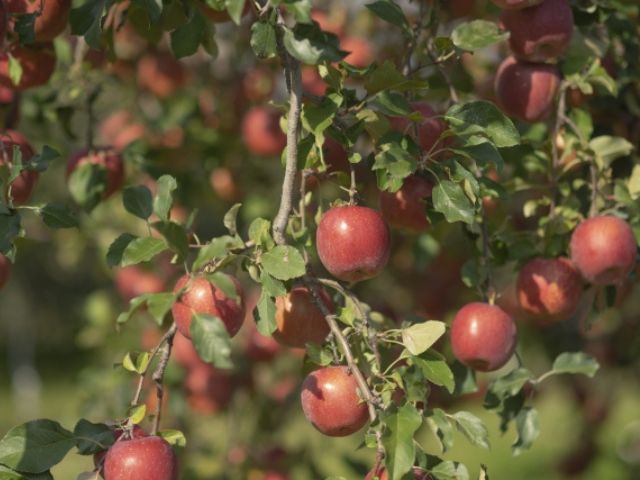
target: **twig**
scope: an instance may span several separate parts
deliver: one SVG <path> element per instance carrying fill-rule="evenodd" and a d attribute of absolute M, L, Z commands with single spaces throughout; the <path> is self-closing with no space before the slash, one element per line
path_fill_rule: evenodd
<path fill-rule="evenodd" d="M 598 180 L 598 171 L 597 166 L 593 158 L 590 165 L 590 173 L 591 195 L 590 202 L 589 217 L 594 217 L 598 212 L 597 202 L 597 198 L 599 194 Z"/>
<path fill-rule="evenodd" d="M 152 377 L 156 386 L 157 406 L 156 404 L 153 426 L 151 433 L 153 436 L 157 433 L 160 423 L 162 408 L 162 404 L 164 396 L 164 386 L 163 384 L 164 376 L 170 357 L 174 339 L 177 329 L 176 323 L 174 322 L 166 335 L 166 341 L 161 351 L 161 358 Z"/>
<path fill-rule="evenodd" d="M 552 191 L 550 209 L 550 216 L 554 216 L 558 193 L 557 184 L 557 177 L 560 161 L 557 143 L 558 136 L 566 118 L 565 112 L 566 108 L 566 94 L 567 84 L 563 82 L 560 88 L 559 98 L 556 111 L 555 122 L 551 139 L 552 153 L 552 165 L 549 177 L 549 181 Z"/>
<path fill-rule="evenodd" d="M 494 287 L 490 256 L 490 244 L 488 232 L 486 215 L 484 211 L 484 207 L 482 207 L 481 231 L 482 245 L 482 260 L 487 276 L 485 284 L 482 292 L 484 301 L 493 304 L 495 300 L 496 293 Z"/>

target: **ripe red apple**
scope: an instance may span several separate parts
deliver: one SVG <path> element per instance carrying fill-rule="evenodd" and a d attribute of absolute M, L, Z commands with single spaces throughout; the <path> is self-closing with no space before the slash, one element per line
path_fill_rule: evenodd
<path fill-rule="evenodd" d="M 243 91 L 246 98 L 252 102 L 263 102 L 272 96 L 275 86 L 275 81 L 273 73 L 269 68 L 262 66 L 255 66 L 246 72 L 242 81 L 243 83 Z"/>
<path fill-rule="evenodd" d="M 263 106 L 256 106 L 249 110 L 245 115 L 242 122 L 242 136 L 248 150 L 255 155 L 272 157 L 273 156 L 279 156 L 286 145 L 286 135 L 282 132 L 279 121 L 281 116 L 279 112 L 270 108 Z"/>
<path fill-rule="evenodd" d="M 279 342 L 287 346 L 297 348 L 304 348 L 307 343 L 322 344 L 329 333 L 330 329 L 323 314 L 315 303 L 311 294 L 306 287 L 295 287 L 285 296 L 277 297 L 276 302 L 276 312 L 275 316 L 277 327 L 272 336 Z M 319 290 L 319 294 L 326 307 L 332 312 L 333 308 L 332 302 L 324 290 Z"/>
<path fill-rule="evenodd" d="M 543 2 L 545 0 L 492 0 L 493 3 L 501 8 L 506 9 L 521 9 L 537 5 Z"/>
<path fill-rule="evenodd" d="M 11 273 L 12 265 L 9 259 L 5 255 L 0 254 L 0 289 L 5 286 L 9 278 Z"/>
<path fill-rule="evenodd" d="M 67 180 L 75 169 L 82 165 L 87 164 L 102 165 L 106 170 L 106 183 L 103 198 L 106 199 L 122 188 L 125 176 L 124 161 L 122 155 L 110 147 L 97 147 L 90 150 L 85 148 L 72 155 L 67 163 L 66 174 Z"/>
<path fill-rule="evenodd" d="M 311 12 L 311 19 L 319 25 L 320 29 L 326 32 L 331 33 L 341 38 L 344 33 L 346 22 L 346 9 L 332 5 L 329 12 L 314 8 Z"/>
<path fill-rule="evenodd" d="M 234 278 L 235 287 L 239 300 L 227 297 L 223 291 L 217 287 L 203 276 L 185 274 L 179 279 L 174 288 L 175 293 L 186 287 L 185 291 L 172 307 L 173 317 L 177 324 L 178 329 L 186 338 L 191 339 L 190 327 L 192 320 L 192 316 L 196 313 L 207 314 L 218 317 L 224 324 L 230 336 L 235 336 L 239 331 L 244 319 L 245 313 L 242 289 L 239 282 Z"/>
<path fill-rule="evenodd" d="M 116 269 L 114 276 L 116 288 L 123 299 L 126 303 L 138 296 L 150 293 L 159 293 L 165 291 L 165 283 L 154 273 L 143 269 L 135 265 Z"/>
<path fill-rule="evenodd" d="M 557 66 L 544 64 L 522 62 L 511 56 L 502 62 L 496 75 L 495 82 L 495 88 L 498 104 L 504 112 L 511 116 L 527 122 L 538 122 L 547 116 L 553 107 L 553 101 L 560 83 L 560 73 Z"/>
<path fill-rule="evenodd" d="M 538 5 L 524 9 L 506 10 L 501 14 L 501 21 L 504 27 L 510 32 L 509 43 L 514 55 L 519 59 L 531 62 L 544 62 L 561 57 L 569 46 L 574 27 L 572 10 L 568 0 L 546 0 Z"/>
<path fill-rule="evenodd" d="M 504 366 L 514 353 L 517 341 L 517 333 L 515 324 L 511 317 L 498 306 L 477 302 L 466 305 L 458 311 L 451 325 L 451 343 L 455 357 L 462 363 L 472 369 L 480 371 L 494 371 Z"/>
<path fill-rule="evenodd" d="M 388 474 L 386 469 L 382 465 L 377 471 L 377 472 L 372 469 L 367 475 L 364 480 L 372 480 L 376 479 L 376 477 L 380 480 L 388 480 Z M 413 478 L 416 480 L 432 480 L 432 478 L 427 472 L 417 467 L 413 467 Z"/>
<path fill-rule="evenodd" d="M 380 213 L 370 208 L 352 205 L 333 207 L 323 215 L 316 233 L 316 244 L 319 257 L 325 268 L 334 276 L 345 281 L 353 282 L 371 278 L 377 276 L 385 267 L 388 261 L 390 253 L 390 236 L 388 228 Z"/>
<path fill-rule="evenodd" d="M 146 437 L 149 435 L 138 425 L 134 425 L 130 432 L 130 438 L 141 438 Z M 93 459 L 95 467 L 100 467 L 103 461 L 106 456 L 108 449 L 107 450 L 101 451 L 94 454 Z M 118 441 L 126 432 L 122 428 L 118 428 L 113 431 L 113 435 L 114 441 Z"/>
<path fill-rule="evenodd" d="M 158 97 L 163 98 L 169 97 L 186 84 L 187 78 L 187 74 L 183 64 L 170 53 L 166 52 L 154 52 L 145 55 L 138 61 L 137 70 L 137 80 L 140 87 L 147 90 Z"/>
<path fill-rule="evenodd" d="M 188 370 L 192 369 L 205 364 L 198 354 L 191 340 L 184 336 L 178 331 L 174 337 L 172 351 L 172 356 L 179 365 Z"/>
<path fill-rule="evenodd" d="M 580 223 L 573 232 L 570 243 L 570 251 L 572 260 L 584 278 L 595 285 L 621 285 L 631 272 L 636 264 L 637 242 L 633 232 L 628 223 L 618 217 L 604 215 L 590 218 Z"/>
<path fill-rule="evenodd" d="M 359 68 L 366 68 L 374 61 L 375 57 L 374 49 L 370 41 L 359 37 L 349 36 L 341 39 L 340 44 L 340 49 L 349 53 L 343 60 L 354 67 Z"/>
<path fill-rule="evenodd" d="M 445 140 L 439 141 L 440 137 L 447 128 L 446 123 L 440 119 L 436 118 L 437 114 L 427 102 L 415 102 L 410 105 L 414 111 L 420 113 L 423 118 L 418 124 L 418 135 L 417 142 L 423 151 L 437 150 L 449 143 Z M 391 127 L 395 130 L 414 137 L 415 130 L 414 123 L 403 117 L 392 117 L 390 120 Z"/>
<path fill-rule="evenodd" d="M 103 473 L 105 480 L 178 480 L 178 469 L 177 460 L 171 446 L 163 439 L 157 436 L 144 437 L 118 441 L 109 449 L 104 460 Z"/>
<path fill-rule="evenodd" d="M 9 46 L 7 52 L 0 53 L 0 84 L 18 90 L 24 90 L 46 84 L 52 75 L 55 69 L 57 58 L 52 43 L 49 43 L 27 46 L 16 44 Z M 18 84 L 14 84 L 9 75 L 9 56 L 13 56 L 22 68 L 22 75 Z"/>
<path fill-rule="evenodd" d="M 544 321 L 559 321 L 564 320 L 571 316 L 579 304 L 582 294 L 582 278 L 569 259 L 562 257 L 560 258 L 535 258 L 526 263 L 520 271 L 517 280 L 517 294 L 519 304 L 522 310 L 537 319 Z"/>
<path fill-rule="evenodd" d="M 63 32 L 68 22 L 71 5 L 71 0 L 44 0 L 40 1 L 20 0 L 5 0 L 4 3 L 8 12 L 13 15 L 41 12 L 36 18 L 34 27 L 35 37 L 35 41 L 39 43 L 53 40 L 56 37 Z M 41 6 L 43 10 L 40 12 Z"/>
<path fill-rule="evenodd" d="M 213 170 L 210 175 L 210 184 L 215 194 L 223 200 L 229 202 L 235 202 L 240 196 L 240 191 L 233 174 L 227 167 L 218 167 Z"/>
<path fill-rule="evenodd" d="M 257 329 L 254 322 L 251 321 L 246 324 L 251 327 L 245 345 L 245 353 L 248 358 L 255 362 L 269 362 L 279 355 L 283 350 L 282 346 L 271 336 L 262 335 Z"/>
<path fill-rule="evenodd" d="M 229 404 L 233 395 L 234 389 L 234 385 L 233 378 L 226 372 L 207 364 L 203 364 L 189 369 L 184 384 L 189 404 L 194 411 L 205 414 L 211 414 L 226 408 Z"/>
<path fill-rule="evenodd" d="M 125 110 L 119 110 L 110 114 L 101 121 L 98 129 L 100 137 L 104 144 L 111 145 L 117 150 L 122 150 L 132 143 L 142 138 L 146 135 L 146 130 L 144 126 L 136 120 L 130 112 Z"/>
<path fill-rule="evenodd" d="M 13 152 L 14 146 L 18 146 L 21 153 L 23 163 L 29 161 L 34 155 L 34 151 L 29 141 L 20 133 L 12 130 L 8 130 L 4 133 L 0 134 L 0 166 L 5 165 L 10 166 L 13 161 Z M 39 177 L 39 172 L 30 170 L 23 170 L 19 175 L 11 184 L 11 196 L 15 205 L 21 205 L 27 202 Z M 5 188 L 5 198 L 8 198 L 9 193 L 9 189 Z"/>
<path fill-rule="evenodd" d="M 430 226 L 426 216 L 426 207 L 425 200 L 431 196 L 433 186 L 432 182 L 422 177 L 415 175 L 411 175 L 404 180 L 402 187 L 398 191 L 393 193 L 384 191 L 380 193 L 380 204 L 383 217 L 389 225 L 417 233 L 425 231 Z"/>
<path fill-rule="evenodd" d="M 341 366 L 332 367 L 325 367 L 310 373 L 303 382 L 301 396 L 302 408 L 307 419 L 322 433 L 329 436 L 338 437 L 350 435 L 361 429 L 369 421 L 367 404 L 360 399 L 356 380 L 347 367 Z"/>

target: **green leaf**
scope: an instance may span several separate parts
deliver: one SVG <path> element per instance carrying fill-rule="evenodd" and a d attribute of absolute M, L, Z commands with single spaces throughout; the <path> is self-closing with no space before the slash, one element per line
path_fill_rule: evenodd
<path fill-rule="evenodd" d="M 224 324 L 218 317 L 197 313 L 193 315 L 190 330 L 192 341 L 201 359 L 217 367 L 226 369 L 232 368 L 231 355 L 231 340 Z"/>
<path fill-rule="evenodd" d="M 105 424 L 100 423 L 96 424 L 84 419 L 80 419 L 76 425 L 73 432 L 75 437 L 76 446 L 80 455 L 89 455 L 105 450 L 114 443 L 114 437 L 113 430 Z"/>
<path fill-rule="evenodd" d="M 457 428 L 469 441 L 472 445 L 483 448 L 490 449 L 487 429 L 483 422 L 476 416 L 466 411 L 462 411 L 450 416 L 456 423 Z"/>
<path fill-rule="evenodd" d="M 277 325 L 275 320 L 276 306 L 273 299 L 266 289 L 263 289 L 260 297 L 254 311 L 254 316 L 258 331 L 265 336 L 270 336 L 276 329 Z"/>
<path fill-rule="evenodd" d="M 222 272 L 206 273 L 205 278 L 217 288 L 223 292 L 226 297 L 234 301 L 235 303 L 240 304 L 242 300 L 241 296 L 238 292 L 235 280 L 231 275 Z"/>
<path fill-rule="evenodd" d="M 275 248 L 262 255 L 261 260 L 263 268 L 272 276 L 280 280 L 289 280 L 303 276 L 306 272 L 304 260 L 301 254 L 296 248 L 289 246 L 276 246 Z"/>
<path fill-rule="evenodd" d="M 423 80 L 411 80 L 405 77 L 397 68 L 393 62 L 387 60 L 381 65 L 375 66 L 372 72 L 367 75 L 364 80 L 364 87 L 369 95 L 373 95 L 384 90 L 405 91 L 415 91 L 428 88 L 428 83 Z"/>
<path fill-rule="evenodd" d="M 130 300 L 129 305 L 129 309 L 125 312 L 121 313 L 116 320 L 116 323 L 119 325 L 125 323 L 130 319 L 137 309 L 141 307 L 142 305 L 146 303 L 147 299 L 147 295 L 141 295 L 143 296 L 136 297 Z"/>
<path fill-rule="evenodd" d="M 20 63 L 15 57 L 8 53 L 8 63 L 9 77 L 13 85 L 20 85 L 23 74 L 23 69 Z"/>
<path fill-rule="evenodd" d="M 484 20 L 473 20 L 473 21 L 461 23 L 452 31 L 451 38 L 455 46 L 463 50 L 472 51 L 486 47 L 505 40 L 509 37 L 509 32 L 501 31 L 496 23 Z"/>
<path fill-rule="evenodd" d="M 45 472 L 37 474 L 32 474 L 16 472 L 16 471 L 2 465 L 0 465 L 0 480 L 54 480 L 49 472 Z"/>
<path fill-rule="evenodd" d="M 286 295 L 287 291 L 285 285 L 280 281 L 274 278 L 265 271 L 263 270 L 260 276 L 260 282 L 263 288 L 268 292 L 270 296 L 275 297 L 282 296 Z"/>
<path fill-rule="evenodd" d="M 501 399 L 518 394 L 525 384 L 533 378 L 533 377 L 530 371 L 521 367 L 513 370 L 507 374 L 492 381 L 487 390 L 492 394 Z"/>
<path fill-rule="evenodd" d="M 381 145 L 381 150 L 375 155 L 372 170 L 376 171 L 378 185 L 381 190 L 392 191 L 398 191 L 402 186 L 403 180 L 414 172 L 417 166 L 416 158 L 403 144 L 396 142 Z"/>
<path fill-rule="evenodd" d="M 242 205 L 241 203 L 236 203 L 228 210 L 224 216 L 223 221 L 224 226 L 228 229 L 231 235 L 235 236 L 237 233 L 237 218 L 238 212 Z"/>
<path fill-rule="evenodd" d="M 513 455 L 518 455 L 529 449 L 539 435 L 539 423 L 537 410 L 530 407 L 524 407 L 516 417 L 516 422 L 517 436 L 516 440 L 512 446 Z"/>
<path fill-rule="evenodd" d="M 123 368 L 128 371 L 135 373 L 141 374 L 145 372 L 148 366 L 151 359 L 149 352 L 128 352 L 125 356 L 122 363 Z"/>
<path fill-rule="evenodd" d="M 478 480 L 490 480 L 487 467 L 485 465 L 481 464 L 480 469 Z"/>
<path fill-rule="evenodd" d="M 375 108 L 386 115 L 397 116 L 408 116 L 412 114 L 413 110 L 404 95 L 398 93 L 386 91 L 380 91 L 375 97 L 371 104 Z"/>
<path fill-rule="evenodd" d="M 46 419 L 40 419 L 27 422 L 9 430 L 0 442 L 0 463 L 14 470 L 27 473 L 43 473 L 60 462 L 75 444 L 75 439 L 73 433 L 65 429 L 57 422 Z"/>
<path fill-rule="evenodd" d="M 163 430 L 158 432 L 158 436 L 159 436 L 169 443 L 169 444 L 174 446 L 185 447 L 187 443 L 186 438 L 182 432 L 178 430 Z"/>
<path fill-rule="evenodd" d="M 43 148 L 41 153 L 33 156 L 24 163 L 24 166 L 26 169 L 35 171 L 42 172 L 47 170 L 51 162 L 55 160 L 60 157 L 59 152 L 46 145 Z"/>
<path fill-rule="evenodd" d="M 163 293 L 146 294 L 145 297 L 148 310 L 158 325 L 162 325 L 164 319 L 171 309 L 177 298 L 177 294 L 169 292 L 161 292 Z"/>
<path fill-rule="evenodd" d="M 422 373 L 427 380 L 434 384 L 445 387 L 450 393 L 453 393 L 455 386 L 454 374 L 443 357 L 435 352 L 427 352 L 419 357 L 412 357 L 414 364 L 421 369 Z"/>
<path fill-rule="evenodd" d="M 111 7 L 111 1 L 103 0 L 89 0 L 81 5 L 72 9 L 70 13 L 69 22 L 71 26 L 71 31 L 72 35 L 83 36 L 90 47 L 97 50 L 101 49 L 102 19 L 106 12 L 107 3 Z"/>
<path fill-rule="evenodd" d="M 38 213 L 48 227 L 56 229 L 71 228 L 75 228 L 79 226 L 79 221 L 76 214 L 68 206 L 57 204 L 48 204 L 37 211 Z"/>
<path fill-rule="evenodd" d="M 128 243 L 122 255 L 122 260 L 120 266 L 127 266 L 145 262 L 150 260 L 167 249 L 167 244 L 164 239 L 149 237 L 144 237 L 142 238 L 137 238 Z"/>
<path fill-rule="evenodd" d="M 131 424 L 138 425 L 143 421 L 146 416 L 147 408 L 146 404 L 139 404 L 141 405 L 136 405 L 129 408 L 128 413 L 128 419 Z"/>
<path fill-rule="evenodd" d="M 6 213 L 0 213 L 0 254 L 7 255 L 13 248 L 13 243 L 15 239 L 22 235 L 21 218 L 20 214 L 16 211 L 9 211 Z"/>
<path fill-rule="evenodd" d="M 383 434 L 382 441 L 386 451 L 385 464 L 389 478 L 389 480 L 401 480 L 404 475 L 410 471 L 414 464 L 415 458 L 415 446 L 413 437 L 422 424 L 422 417 L 415 407 L 410 404 L 406 404 L 393 413 L 384 415 L 381 420 L 386 427 Z"/>
<path fill-rule="evenodd" d="M 119 266 L 122 262 L 122 258 L 125 250 L 131 242 L 133 242 L 137 237 L 133 235 L 128 233 L 124 233 L 114 240 L 110 246 L 108 250 L 107 257 L 107 264 L 111 267 Z"/>
<path fill-rule="evenodd" d="M 186 231 L 183 226 L 171 221 L 166 222 L 154 222 L 151 226 L 163 236 L 169 248 L 175 252 L 178 256 L 180 261 L 184 259 L 187 256 L 189 247 L 189 239 Z"/>
<path fill-rule="evenodd" d="M 304 127 L 311 132 L 317 137 L 329 127 L 332 123 L 335 115 L 342 104 L 344 99 L 341 95 L 333 93 L 325 96 L 319 104 L 307 104 L 303 106 L 301 118 Z M 320 138 L 323 140 L 324 136 Z"/>
<path fill-rule="evenodd" d="M 197 52 L 201 44 L 206 43 L 213 34 L 211 24 L 201 14 L 194 12 L 187 22 L 171 32 L 170 38 L 172 51 L 177 58 L 182 58 L 190 56 Z"/>
<path fill-rule="evenodd" d="M 262 246 L 268 249 L 274 247 L 274 242 L 271 235 L 271 222 L 263 218 L 255 218 L 250 225 L 248 231 L 248 238 L 258 246 Z"/>
<path fill-rule="evenodd" d="M 438 480 L 469 480 L 470 476 L 468 470 L 465 465 L 454 461 L 443 461 L 430 470 L 431 474 Z"/>
<path fill-rule="evenodd" d="M 600 367 L 596 359 L 585 353 L 581 352 L 577 352 L 575 353 L 561 353 L 555 360 L 550 373 L 556 374 L 582 374 L 592 378 Z"/>
<path fill-rule="evenodd" d="M 402 330 L 402 337 L 405 348 L 413 355 L 419 355 L 429 349 L 446 331 L 446 325 L 439 321 L 430 320 L 425 322 L 413 325 Z"/>
<path fill-rule="evenodd" d="M 277 54 L 276 29 L 274 25 L 268 22 L 258 21 L 251 26 L 251 37 L 250 44 L 256 56 L 263 59 L 275 57 Z"/>
<path fill-rule="evenodd" d="M 174 177 L 167 175 L 162 175 L 157 181 L 157 191 L 153 206 L 154 212 L 161 220 L 168 221 L 171 208 L 173 204 L 173 193 L 177 188 L 177 183 Z"/>
<path fill-rule="evenodd" d="M 450 127 L 456 135 L 461 136 L 481 135 L 492 141 L 496 147 L 500 148 L 504 147 L 517 146 L 520 142 L 520 136 L 512 121 L 506 116 L 492 103 L 485 101 L 476 101 L 464 104 L 455 104 L 448 110 L 444 116 Z"/>
<path fill-rule="evenodd" d="M 215 238 L 210 241 L 210 242 L 200 249 L 197 257 L 193 265 L 193 270 L 199 270 L 210 261 L 227 256 L 232 249 L 239 249 L 244 247 L 244 243 L 241 239 L 227 235 Z"/>
<path fill-rule="evenodd" d="M 225 0 L 225 5 L 233 22 L 237 25 L 239 25 L 243 14 L 245 9 L 245 1 L 249 0 Z"/>
<path fill-rule="evenodd" d="M 14 19 L 15 23 L 13 29 L 18 35 L 20 45 L 27 45 L 35 43 L 35 23 L 38 15 L 38 11 L 33 13 L 25 13 L 15 16 Z"/>
<path fill-rule="evenodd" d="M 153 212 L 153 199 L 151 191 L 146 186 L 140 185 L 125 188 L 123 191 L 123 203 L 126 210 L 130 213 L 144 220 L 148 219 Z"/>
<path fill-rule="evenodd" d="M 624 138 L 620 137 L 606 136 L 599 136 L 590 140 L 589 145 L 596 155 L 597 158 L 603 166 L 608 167 L 612 162 L 618 158 L 626 156 L 632 152 L 634 148 L 632 144 Z"/>
<path fill-rule="evenodd" d="M 81 206 L 89 212 L 94 208 L 102 201 L 107 185 L 107 171 L 104 165 L 86 162 L 79 165 L 75 168 L 69 177 L 68 182 L 69 190 L 73 199 Z"/>
<path fill-rule="evenodd" d="M 446 413 L 441 409 L 435 408 L 427 418 L 426 417 L 427 424 L 439 441 L 443 452 L 444 453 L 451 449 L 454 443 L 453 434 L 453 427 Z"/>
<path fill-rule="evenodd" d="M 469 199 L 460 185 L 454 182 L 447 180 L 443 180 L 433 189 L 432 196 L 434 209 L 444 215 L 446 220 L 450 223 L 461 221 L 470 225 L 474 220 L 475 210 Z"/>
<path fill-rule="evenodd" d="M 392 0 L 379 0 L 373 3 L 365 5 L 368 9 L 387 22 L 399 27 L 405 31 L 410 33 L 410 25 L 400 6 Z"/>
<path fill-rule="evenodd" d="M 340 50 L 338 38 L 334 35 L 321 31 L 316 23 L 311 24 L 297 24 L 293 30 L 285 27 L 284 34 L 284 45 L 288 52 L 296 59 L 306 64 L 318 64 L 322 62 L 336 62 L 341 61 L 344 55 Z"/>

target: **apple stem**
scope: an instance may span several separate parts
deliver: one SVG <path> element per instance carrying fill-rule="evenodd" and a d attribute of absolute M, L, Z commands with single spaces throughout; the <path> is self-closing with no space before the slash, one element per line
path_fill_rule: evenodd
<path fill-rule="evenodd" d="M 170 358 L 173 342 L 177 329 L 177 324 L 174 322 L 166 335 L 165 333 L 166 340 L 160 351 L 161 355 L 160 360 L 153 374 L 152 378 L 156 386 L 157 403 L 155 408 L 153 425 L 151 433 L 153 435 L 157 434 L 161 419 L 162 403 L 164 396 L 164 384 L 163 386 L 164 375 Z"/>

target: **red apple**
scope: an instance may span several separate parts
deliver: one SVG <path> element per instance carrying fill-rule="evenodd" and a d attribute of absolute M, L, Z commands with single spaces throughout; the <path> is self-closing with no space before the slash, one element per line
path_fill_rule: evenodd
<path fill-rule="evenodd" d="M 252 102 L 263 102 L 272 96 L 275 86 L 275 81 L 273 73 L 271 70 L 263 66 L 255 66 L 246 72 L 242 81 L 244 94 L 247 99 Z"/>
<path fill-rule="evenodd" d="M 383 217 L 389 225 L 417 233 L 425 231 L 430 226 L 426 216 L 426 199 L 430 197 L 432 192 L 433 186 L 432 182 L 422 177 L 415 175 L 411 175 L 405 179 L 402 186 L 398 191 L 393 193 L 384 191 L 380 193 L 380 204 Z"/>
<path fill-rule="evenodd" d="M 98 129 L 100 137 L 105 144 L 111 145 L 117 150 L 122 150 L 132 143 L 142 138 L 146 135 L 146 130 L 144 126 L 136 120 L 130 112 L 125 110 L 119 110 L 110 114 L 101 121 Z"/>
<path fill-rule="evenodd" d="M 51 77 L 55 69 L 57 58 L 52 43 L 49 43 L 27 46 L 16 44 L 9 46 L 7 52 L 0 53 L 0 84 L 18 90 L 24 90 L 46 84 Z M 14 84 L 9 75 L 9 56 L 12 56 L 20 65 L 22 69 L 22 75 L 18 84 Z"/>
<path fill-rule="evenodd" d="M 178 467 L 175 455 L 170 445 L 162 438 L 155 436 L 150 436 L 128 440 L 117 441 L 108 451 L 104 461 L 103 473 L 105 480 L 178 480 Z"/>
<path fill-rule="evenodd" d="M 439 141 L 440 137 L 447 128 L 445 122 L 440 119 L 436 118 L 437 114 L 427 102 L 414 102 L 411 106 L 414 111 L 420 113 L 423 118 L 418 124 L 417 128 L 418 134 L 417 143 L 425 153 L 433 150 L 437 150 L 446 145 L 447 141 Z M 407 119 L 402 117 L 392 117 L 390 120 L 391 127 L 395 130 L 414 137 L 415 130 L 414 123 Z"/>
<path fill-rule="evenodd" d="M 129 434 L 130 436 L 127 438 L 141 438 L 149 436 L 139 425 L 134 425 Z M 93 459 L 95 467 L 100 467 L 107 453 L 108 449 L 107 450 L 101 451 L 94 454 Z M 114 441 L 118 441 L 124 434 L 126 432 L 122 428 L 118 428 L 113 431 L 113 435 Z"/>
<path fill-rule="evenodd" d="M 306 287 L 295 287 L 285 296 L 277 297 L 276 302 L 276 312 L 275 316 L 277 327 L 273 335 L 277 341 L 287 346 L 295 348 L 304 348 L 307 343 L 322 344 L 329 333 L 330 329 L 323 314 L 315 303 L 311 294 Z M 326 307 L 332 312 L 333 308 L 332 302 L 324 290 L 319 290 L 319 294 Z"/>
<path fill-rule="evenodd" d="M 506 9 L 521 9 L 537 5 L 543 2 L 545 0 L 492 0 L 493 3 L 501 8 Z"/>
<path fill-rule="evenodd" d="M 570 242 L 570 251 L 572 260 L 584 278 L 595 285 L 621 285 L 631 272 L 636 264 L 637 242 L 633 232 L 628 223 L 618 217 L 604 215 L 590 218 L 580 223 L 573 233 Z"/>
<path fill-rule="evenodd" d="M 369 421 L 367 404 L 360 399 L 356 380 L 347 367 L 341 366 L 333 367 L 325 367 L 310 373 L 303 382 L 301 396 L 302 408 L 307 419 L 322 433 L 329 436 L 340 437 L 350 435 L 361 429 Z"/>
<path fill-rule="evenodd" d="M 227 167 L 218 167 L 212 171 L 209 178 L 211 187 L 216 195 L 223 200 L 229 202 L 235 202 L 240 196 L 240 191 L 233 174 Z"/>
<path fill-rule="evenodd" d="M 527 122 L 536 122 L 545 118 L 552 109 L 554 99 L 560 83 L 560 73 L 557 66 L 544 64 L 522 62 L 511 56 L 502 62 L 496 75 L 495 82 L 495 90 L 498 103 L 504 112 L 511 116 Z"/>
<path fill-rule="evenodd" d="M 21 154 L 23 163 L 29 161 L 35 154 L 31 145 L 27 139 L 20 133 L 12 130 L 8 130 L 4 133 L 0 134 L 0 166 L 4 165 L 11 166 L 13 159 L 13 150 L 15 146 L 19 147 Z M 39 177 L 39 172 L 30 170 L 22 170 L 18 177 L 11 182 L 11 189 L 10 194 L 14 205 L 21 205 L 27 202 Z M 9 195 L 8 187 L 5 191 L 5 198 Z"/>
<path fill-rule="evenodd" d="M 350 164 L 348 158 L 348 154 L 344 146 L 339 143 L 329 136 L 326 136 L 323 146 L 323 155 L 327 170 L 328 173 L 339 172 L 350 172 Z"/>
<path fill-rule="evenodd" d="M 377 471 L 371 470 L 367 475 L 364 480 L 373 480 L 377 478 L 380 480 L 388 480 L 388 474 L 386 469 L 381 466 Z M 413 467 L 413 478 L 416 480 L 432 480 L 432 478 L 427 472 L 417 467 Z"/>
<path fill-rule="evenodd" d="M 319 25 L 320 29 L 326 32 L 331 33 L 341 38 L 344 33 L 346 22 L 346 9 L 332 5 L 330 11 L 328 12 L 314 8 L 311 12 L 311 19 Z"/>
<path fill-rule="evenodd" d="M 152 293 L 159 293 L 165 291 L 165 284 L 157 275 L 152 272 L 147 271 L 137 266 L 134 265 L 116 269 L 114 277 L 116 288 L 123 299 L 128 302 L 132 299 L 141 295 Z"/>
<path fill-rule="evenodd" d="M 375 57 L 374 51 L 371 43 L 368 39 L 350 36 L 342 38 L 340 45 L 340 49 L 349 53 L 343 60 L 354 67 L 359 68 L 366 68 L 374 61 Z"/>
<path fill-rule="evenodd" d="M 227 407 L 231 400 L 234 390 L 234 385 L 233 378 L 226 372 L 207 364 L 202 365 L 189 369 L 184 385 L 187 392 L 187 397 L 189 404 L 193 410 L 199 413 L 208 414 L 214 413 Z"/>
<path fill-rule="evenodd" d="M 462 363 L 472 369 L 480 371 L 494 371 L 504 366 L 514 353 L 517 341 L 517 333 L 515 324 L 510 316 L 497 306 L 484 303 L 474 302 L 466 305 L 458 311 L 451 325 L 451 343 L 455 357 Z"/>
<path fill-rule="evenodd" d="M 5 286 L 9 278 L 11 273 L 12 265 L 9 259 L 5 255 L 0 254 L 0 289 Z"/>
<path fill-rule="evenodd" d="M 154 52 L 145 55 L 138 61 L 137 70 L 137 80 L 140 87 L 147 90 L 158 97 L 165 98 L 172 96 L 178 90 L 186 84 L 187 74 L 183 64 L 170 53 L 166 52 Z"/>
<path fill-rule="evenodd" d="M 286 145 L 286 135 L 282 132 L 279 121 L 281 116 L 279 112 L 270 108 L 262 106 L 257 106 L 249 110 L 245 115 L 242 122 L 242 134 L 243 140 L 250 152 L 256 155 L 270 157 L 275 156 L 279 156 Z"/>
<path fill-rule="evenodd" d="M 380 213 L 368 207 L 350 205 L 333 207 L 324 214 L 318 226 L 316 234 L 316 244 L 319 257 L 325 268 L 334 276 L 345 281 L 353 282 L 371 278 L 377 276 L 385 267 L 388 261 L 390 253 L 390 236 L 388 228 Z"/>
<path fill-rule="evenodd" d="M 534 258 L 524 265 L 519 273 L 517 283 L 517 294 L 519 304 L 522 310 L 535 318 L 544 321 L 558 321 L 565 320 L 573 314 L 579 304 L 582 294 L 582 278 L 569 259 L 562 257 L 560 258 Z"/>
<path fill-rule="evenodd" d="M 510 32 L 509 43 L 514 55 L 519 59 L 532 62 L 544 62 L 561 57 L 569 46 L 574 27 L 572 10 L 568 0 L 546 0 L 538 5 L 524 9 L 506 10 L 501 14 L 501 21 L 504 27 Z"/>
<path fill-rule="evenodd" d="M 280 354 L 284 348 L 271 336 L 262 335 L 257 329 L 254 322 L 250 321 L 247 325 L 251 327 L 245 345 L 245 353 L 248 358 L 255 362 L 267 362 L 272 360 Z"/>
<path fill-rule="evenodd" d="M 35 37 L 35 41 L 39 43 L 53 40 L 56 37 L 63 32 L 68 22 L 71 5 L 71 0 L 44 0 L 40 1 L 24 0 L 5 0 L 4 3 L 8 12 L 13 15 L 40 12 L 36 18 L 34 27 Z"/>
<path fill-rule="evenodd" d="M 218 317 L 224 324 L 230 336 L 235 336 L 239 331 L 244 319 L 245 313 L 242 289 L 238 281 L 234 278 L 235 288 L 239 300 L 227 297 L 223 291 L 203 276 L 185 274 L 179 279 L 174 288 L 175 293 L 186 287 L 185 291 L 172 307 L 173 317 L 177 324 L 178 329 L 186 338 L 191 339 L 190 328 L 193 314 L 197 313 L 206 314 Z"/>
<path fill-rule="evenodd" d="M 179 365 L 188 370 L 189 370 L 206 364 L 200 357 L 191 340 L 184 336 L 178 331 L 174 337 L 172 351 L 172 356 Z"/>
<path fill-rule="evenodd" d="M 103 198 L 106 199 L 122 188 L 125 176 L 124 163 L 122 155 L 110 147 L 96 147 L 92 149 L 83 149 L 71 156 L 67 164 L 66 173 L 67 180 L 75 169 L 82 165 L 87 164 L 102 165 L 106 170 L 106 183 Z"/>

